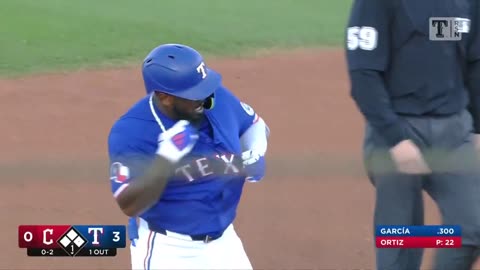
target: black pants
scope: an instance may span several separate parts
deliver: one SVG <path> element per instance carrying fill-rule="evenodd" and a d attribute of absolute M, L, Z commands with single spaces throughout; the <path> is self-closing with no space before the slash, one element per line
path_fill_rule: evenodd
<path fill-rule="evenodd" d="M 480 162 L 472 140 L 472 119 L 470 114 L 465 111 L 454 116 L 433 118 L 406 117 L 402 118 L 409 127 L 409 136 L 421 150 L 433 173 L 428 175 L 419 175 L 403 174 L 396 171 L 385 142 L 377 131 L 367 125 L 364 144 L 365 165 L 371 181 L 376 190 L 376 198 L 374 218 L 374 225 L 424 225 L 424 205 L 422 195 L 423 189 L 429 194 L 439 207 L 443 224 L 454 225 L 460 225 L 462 229 L 462 249 L 440 249 L 436 250 L 434 269 L 439 270 L 466 270 L 471 268 L 480 251 Z M 420 268 L 423 255 L 423 249 L 376 249 L 376 257 L 377 269 L 386 270 L 414 270 Z"/>

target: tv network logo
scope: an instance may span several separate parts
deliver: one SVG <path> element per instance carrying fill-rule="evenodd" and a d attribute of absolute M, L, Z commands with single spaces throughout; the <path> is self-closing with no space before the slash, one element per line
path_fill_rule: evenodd
<path fill-rule="evenodd" d="M 470 25 L 471 21 L 467 18 L 449 17 L 431 17 L 429 20 L 429 36 L 430 40 L 435 41 L 457 41 L 462 39 L 462 33 L 470 33 Z"/>

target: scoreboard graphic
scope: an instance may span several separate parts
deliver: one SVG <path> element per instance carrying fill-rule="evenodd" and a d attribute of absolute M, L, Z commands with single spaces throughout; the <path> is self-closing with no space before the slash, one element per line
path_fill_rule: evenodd
<path fill-rule="evenodd" d="M 387 225 L 385 226 L 376 226 L 375 239 L 377 248 L 460 248 L 462 245 L 461 230 L 461 226 L 424 225 L 426 226 L 401 226 Z"/>
<path fill-rule="evenodd" d="M 110 256 L 116 256 L 118 248 L 126 248 L 126 227 L 122 225 L 20 225 L 18 229 L 18 240 L 20 248 L 27 248 L 27 256 L 68 256 L 75 257 L 90 256 L 95 257 Z"/>

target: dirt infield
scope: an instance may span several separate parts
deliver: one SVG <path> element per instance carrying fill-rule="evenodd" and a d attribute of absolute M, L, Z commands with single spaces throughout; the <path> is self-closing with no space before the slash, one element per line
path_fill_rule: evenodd
<path fill-rule="evenodd" d="M 342 52 L 338 50 L 313 50 L 260 56 L 254 59 L 215 59 L 208 63 L 223 74 L 225 85 L 255 108 L 269 123 L 272 133 L 270 147 L 268 175 L 262 183 L 247 184 L 236 223 L 237 230 L 256 269 L 373 269 L 373 245 L 371 229 L 373 190 L 363 173 L 360 158 L 363 121 L 349 97 L 347 76 Z M 54 74 L 0 81 L 2 138 L 0 164 L 2 224 L 0 234 L 4 248 L 0 255 L 0 269 L 129 269 L 129 250 L 124 249 L 114 258 L 26 258 L 26 251 L 18 248 L 17 229 L 19 224 L 124 224 L 126 220 L 114 203 L 109 188 L 106 140 L 109 129 L 114 120 L 144 93 L 140 71 L 137 67 L 114 70 L 84 71 L 66 74 Z M 438 224 L 438 214 L 428 199 L 427 224 Z M 431 251 L 427 251 L 425 270 L 429 265 Z"/>

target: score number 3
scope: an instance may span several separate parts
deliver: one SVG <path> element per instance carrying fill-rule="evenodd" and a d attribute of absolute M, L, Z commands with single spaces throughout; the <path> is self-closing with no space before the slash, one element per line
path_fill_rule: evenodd
<path fill-rule="evenodd" d="M 378 39 L 378 33 L 376 29 L 372 27 L 359 27 L 355 26 L 347 28 L 347 46 L 348 50 L 355 50 L 359 48 L 363 50 L 367 50 L 369 51 L 373 50 L 377 47 Z"/>
<path fill-rule="evenodd" d="M 114 236 L 112 240 L 113 242 L 117 242 L 120 241 L 120 232 L 116 231 L 114 231 L 113 234 Z"/>

